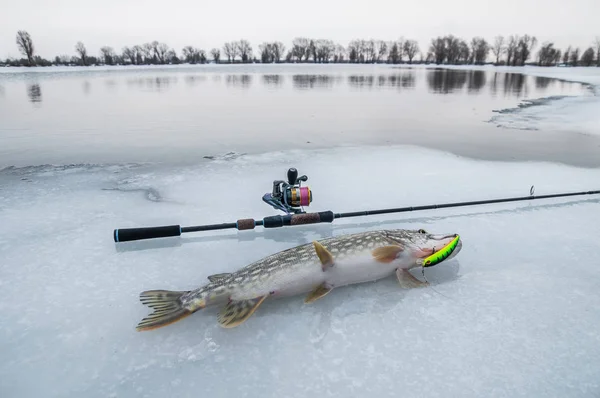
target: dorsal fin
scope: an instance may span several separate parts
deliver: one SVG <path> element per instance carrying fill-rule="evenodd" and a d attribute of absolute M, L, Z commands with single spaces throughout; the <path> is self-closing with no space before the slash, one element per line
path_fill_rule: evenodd
<path fill-rule="evenodd" d="M 214 282 L 218 280 L 226 277 L 232 274 L 230 273 L 218 273 L 220 274 L 216 274 L 208 276 L 208 278 L 210 282 Z"/>
<path fill-rule="evenodd" d="M 313 241 L 313 245 L 315 249 L 317 255 L 322 265 L 322 270 L 324 271 L 329 267 L 333 266 L 334 264 L 334 259 L 332 254 L 321 244 L 317 241 Z"/>

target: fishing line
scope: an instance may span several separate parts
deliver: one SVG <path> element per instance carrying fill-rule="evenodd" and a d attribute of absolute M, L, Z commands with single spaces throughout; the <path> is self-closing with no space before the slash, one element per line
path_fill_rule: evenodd
<path fill-rule="evenodd" d="M 424 271 L 425 267 L 423 265 L 422 268 L 422 275 L 425 280 L 428 284 L 427 287 L 431 289 L 435 292 L 441 295 L 442 296 L 447 298 L 453 301 L 455 301 L 454 299 L 443 294 L 439 292 L 431 286 L 430 282 L 429 282 L 425 276 Z"/>

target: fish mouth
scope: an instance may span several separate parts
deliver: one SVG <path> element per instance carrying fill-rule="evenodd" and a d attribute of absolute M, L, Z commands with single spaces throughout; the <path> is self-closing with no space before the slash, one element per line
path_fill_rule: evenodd
<path fill-rule="evenodd" d="M 460 235 L 457 234 L 441 234 L 437 235 L 430 235 L 426 243 L 418 247 L 416 251 L 416 257 L 422 259 L 427 257 L 433 254 L 443 248 Z M 456 247 L 446 260 L 448 260 L 454 257 L 459 253 L 462 248 L 462 239 L 459 238 L 458 242 Z"/>

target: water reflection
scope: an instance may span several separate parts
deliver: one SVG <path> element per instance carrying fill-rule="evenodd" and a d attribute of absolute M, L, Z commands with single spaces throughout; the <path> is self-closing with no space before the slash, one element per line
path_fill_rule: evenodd
<path fill-rule="evenodd" d="M 381 88 L 386 87 L 411 88 L 415 88 L 415 76 L 413 72 L 408 73 L 388 75 L 349 75 L 346 82 L 352 87 L 361 88 L 367 88 L 369 89 L 375 87 Z"/>
<path fill-rule="evenodd" d="M 409 73 L 405 73 L 398 75 L 399 74 L 393 75 L 389 75 L 387 79 L 387 84 L 392 87 L 413 88 L 415 87 L 415 82 L 416 80 L 414 71 Z"/>
<path fill-rule="evenodd" d="M 294 88 L 299 89 L 327 88 L 331 88 L 334 84 L 336 82 L 341 80 L 341 78 L 337 76 L 327 75 L 293 75 L 293 84 Z"/>
<path fill-rule="evenodd" d="M 434 69 L 427 72 L 427 81 L 430 92 L 438 94 L 450 94 L 460 92 L 466 88 L 467 93 L 472 94 L 479 94 L 487 85 L 492 96 L 496 96 L 500 90 L 506 96 L 521 97 L 528 94 L 529 89 L 528 84 L 528 76 L 517 73 L 506 73 L 494 72 L 490 74 L 491 78 L 488 79 L 488 72 L 484 71 L 473 70 L 469 71 L 465 70 Z M 543 78 L 535 78 L 535 88 L 540 91 L 547 89 L 550 85 L 555 84 L 553 79 Z"/>
<path fill-rule="evenodd" d="M 242 75 L 227 75 L 226 78 L 226 84 L 229 86 L 245 88 L 249 88 L 252 83 L 253 77 L 253 76 L 248 74 L 244 74 Z"/>
<path fill-rule="evenodd" d="M 187 86 L 193 91 L 201 85 L 203 90 L 225 90 L 230 87 L 252 90 L 256 85 L 271 89 L 297 91 L 350 89 L 375 91 L 390 90 L 400 92 L 407 89 L 435 94 L 466 95 L 485 95 L 518 98 L 528 95 L 545 96 L 544 91 L 559 91 L 570 90 L 573 83 L 557 80 L 552 78 L 528 76 L 519 73 L 489 70 L 448 69 L 435 67 L 430 69 L 387 68 L 383 67 L 375 69 L 348 69 L 316 71 L 308 70 L 304 73 L 294 73 L 266 70 L 262 73 L 241 71 L 205 73 L 201 71 L 186 71 L 180 75 L 151 72 L 108 76 L 97 85 L 106 86 L 106 91 L 114 91 L 124 86 L 131 91 L 140 91 L 162 92 L 180 85 Z M 25 82 L 29 102 L 37 104 L 42 102 L 41 84 L 43 80 Z M 98 90 L 92 90 L 93 80 L 85 76 L 74 83 L 80 96 L 100 96 Z M 0 79 L 0 98 L 10 95 L 4 81 Z M 43 101 L 48 101 L 48 96 Z"/>
<path fill-rule="evenodd" d="M 541 89 L 546 89 L 556 80 L 549 78 L 545 77 L 541 77 L 537 76 L 539 77 L 535 77 L 535 82 L 536 88 Z"/>
<path fill-rule="evenodd" d="M 426 75 L 430 90 L 436 93 L 449 94 L 463 89 L 467 81 L 468 71 L 462 70 L 435 69 Z"/>
<path fill-rule="evenodd" d="M 468 93 L 477 93 L 485 86 L 486 82 L 486 73 L 483 71 L 470 71 L 468 81 Z"/>
<path fill-rule="evenodd" d="M 526 95 L 528 91 L 526 85 L 526 76 L 521 74 L 513 73 L 506 73 L 504 76 L 504 95 L 513 95 L 519 98 L 523 93 Z"/>
<path fill-rule="evenodd" d="M 187 75 L 189 76 L 185 76 L 184 80 L 187 85 L 190 86 L 194 86 L 207 80 L 207 77 L 204 75 Z"/>
<path fill-rule="evenodd" d="M 375 76 L 373 75 L 350 75 L 352 76 L 348 76 L 348 84 L 353 87 L 355 87 L 364 88 L 364 87 L 368 88 L 373 86 L 375 81 Z"/>
<path fill-rule="evenodd" d="M 269 86 L 273 86 L 280 87 L 283 83 L 285 78 L 281 75 L 263 75 L 262 77 L 262 81 L 264 85 Z"/>
<path fill-rule="evenodd" d="M 173 84 L 177 82 L 177 77 L 162 76 L 162 77 L 157 76 L 155 77 L 141 78 L 127 79 L 127 86 L 135 86 L 153 91 L 159 92 L 163 91 L 167 89 Z"/>
<path fill-rule="evenodd" d="M 42 95 L 41 88 L 39 84 L 35 83 L 36 84 L 31 84 L 27 85 L 27 94 L 29 98 L 29 101 L 35 104 L 41 103 L 42 101 Z"/>

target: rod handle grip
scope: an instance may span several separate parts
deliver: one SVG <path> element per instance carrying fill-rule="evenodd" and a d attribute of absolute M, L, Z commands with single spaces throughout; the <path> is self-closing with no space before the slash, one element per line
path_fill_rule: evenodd
<path fill-rule="evenodd" d="M 151 227 L 139 228 L 117 229 L 113 230 L 113 237 L 115 242 L 121 242 L 157 238 L 179 236 L 181 235 L 181 229 L 180 225 L 171 225 L 169 226 Z"/>
<path fill-rule="evenodd" d="M 263 226 L 266 228 L 273 228 L 285 226 L 290 226 L 328 222 L 333 222 L 334 218 L 334 213 L 330 211 L 323 212 L 319 212 L 296 214 L 284 216 L 271 216 L 263 219 Z"/>

